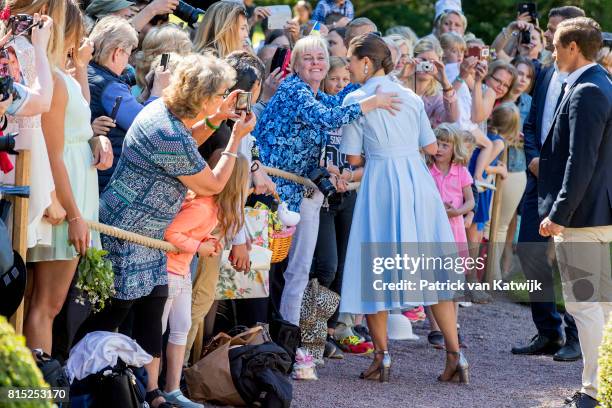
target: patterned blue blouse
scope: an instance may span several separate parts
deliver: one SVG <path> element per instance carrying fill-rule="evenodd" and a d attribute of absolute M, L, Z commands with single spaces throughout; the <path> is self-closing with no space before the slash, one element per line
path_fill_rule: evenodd
<path fill-rule="evenodd" d="M 361 116 L 361 109 L 358 103 L 342 107 L 342 102 L 345 96 L 356 89 L 357 85 L 349 85 L 342 92 L 335 96 L 331 96 L 320 91 L 315 95 L 311 87 L 296 75 L 292 75 L 283 81 L 259 118 L 253 134 L 256 138 L 261 160 L 263 164 L 290 172 L 305 177 L 315 168 L 319 166 L 322 149 L 327 143 L 328 132 L 347 124 Z M 303 186 L 281 178 L 273 178 L 279 195 L 292 211 L 299 211 L 304 192 Z"/>
<path fill-rule="evenodd" d="M 206 166 L 189 131 L 180 120 L 167 109 L 163 100 L 159 99 L 145 107 L 136 118 L 126 134 L 120 159 L 109 183 L 100 198 L 100 222 L 157 239 L 163 239 L 166 228 L 176 216 L 185 197 L 187 188 L 178 180 L 179 176 L 196 174 Z M 164 251 L 153 249 L 102 234 L 103 248 L 108 251 L 115 275 L 115 298 L 127 300 L 139 298 L 150 294 L 155 286 L 167 284 L 166 255 Z"/>

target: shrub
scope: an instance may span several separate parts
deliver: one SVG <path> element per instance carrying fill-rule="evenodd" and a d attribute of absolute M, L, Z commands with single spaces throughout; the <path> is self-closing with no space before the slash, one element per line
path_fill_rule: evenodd
<path fill-rule="evenodd" d="M 0 388 L 9 387 L 48 388 L 46 383 L 32 356 L 31 352 L 25 345 L 25 338 L 15 334 L 13 327 L 8 323 L 5 317 L 0 316 Z M 3 408 L 53 407 L 51 402 L 39 400 L 32 400 L 19 402 L 6 400 L 1 402 Z"/>
<path fill-rule="evenodd" d="M 612 407 L 612 313 L 609 314 L 607 323 L 604 330 L 604 334 L 599 351 L 599 358 L 598 362 L 599 366 L 598 380 L 599 386 L 599 393 L 598 398 L 601 407 L 606 408 Z"/>

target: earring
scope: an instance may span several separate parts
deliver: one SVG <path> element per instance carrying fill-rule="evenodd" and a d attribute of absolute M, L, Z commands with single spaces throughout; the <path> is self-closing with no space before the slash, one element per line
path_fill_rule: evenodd
<path fill-rule="evenodd" d="M 364 75 L 368 75 L 369 69 L 368 65 L 366 63 L 364 66 Z"/>

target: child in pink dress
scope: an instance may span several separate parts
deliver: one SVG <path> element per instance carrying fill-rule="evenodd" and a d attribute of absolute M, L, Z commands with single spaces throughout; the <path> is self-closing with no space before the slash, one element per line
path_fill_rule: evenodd
<path fill-rule="evenodd" d="M 429 168 L 431 174 L 439 191 L 446 210 L 457 247 L 458 255 L 467 258 L 469 254 L 464 218 L 474 207 L 475 203 L 471 186 L 473 181 L 468 169 L 464 166 L 469 162 L 471 152 L 469 144 L 465 142 L 467 135 L 455 125 L 447 123 L 442 123 L 434 131 L 438 145 L 437 154 L 428 158 Z M 436 348 L 444 348 L 444 343 L 442 334 L 431 312 L 426 308 L 427 317 L 429 318 L 431 331 L 428 335 L 428 341 Z M 458 329 L 460 347 L 466 346 Z M 457 303 L 455 303 L 455 312 L 458 313 Z"/>

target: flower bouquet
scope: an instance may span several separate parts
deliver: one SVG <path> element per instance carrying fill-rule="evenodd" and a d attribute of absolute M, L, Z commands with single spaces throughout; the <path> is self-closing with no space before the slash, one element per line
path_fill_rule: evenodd
<path fill-rule="evenodd" d="M 107 251 L 89 247 L 85 256 L 81 258 L 77 271 L 78 275 L 76 286 L 81 292 L 75 301 L 80 304 L 84 305 L 86 301 L 90 303 L 92 311 L 95 313 L 103 309 L 106 303 L 114 294 L 114 274 L 111 261 L 105 258 L 108 253 Z"/>

